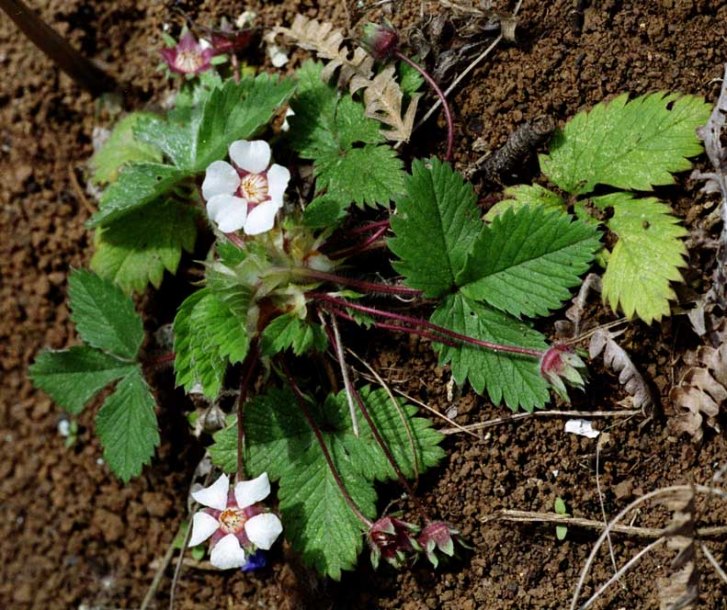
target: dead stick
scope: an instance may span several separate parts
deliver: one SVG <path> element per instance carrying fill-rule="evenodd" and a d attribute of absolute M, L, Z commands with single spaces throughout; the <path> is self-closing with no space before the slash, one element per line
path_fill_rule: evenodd
<path fill-rule="evenodd" d="M 155 575 L 145 596 L 141 605 L 140 610 L 146 610 L 151 603 L 160 585 L 162 578 L 172 559 L 174 553 L 176 534 L 171 541 L 163 558 L 157 568 Z"/>

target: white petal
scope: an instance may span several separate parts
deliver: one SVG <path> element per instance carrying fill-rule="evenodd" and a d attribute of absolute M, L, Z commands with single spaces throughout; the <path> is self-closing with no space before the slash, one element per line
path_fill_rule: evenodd
<path fill-rule="evenodd" d="M 227 475 L 223 474 L 210 486 L 191 493 L 192 498 L 199 503 L 205 506 L 219 510 L 224 510 L 227 506 L 229 487 L 229 479 Z"/>
<path fill-rule="evenodd" d="M 215 533 L 219 527 L 219 521 L 207 513 L 199 511 L 195 513 L 193 517 L 192 528 L 192 532 L 188 546 L 191 547 L 197 546 L 206 540 Z"/>
<path fill-rule="evenodd" d="M 237 190 L 240 184 L 240 179 L 238 173 L 233 166 L 224 161 L 216 161 L 208 166 L 202 186 L 202 193 L 205 200 L 208 200 L 217 195 L 224 194 L 232 194 Z"/>
<path fill-rule="evenodd" d="M 220 569 L 225 569 L 240 568 L 245 564 L 246 556 L 237 537 L 233 534 L 228 534 L 216 543 L 211 552 L 210 557 L 211 564 Z"/>
<path fill-rule="evenodd" d="M 242 198 L 230 195 L 225 194 L 218 195 L 210 199 L 207 204 L 207 212 L 210 219 L 217 224 L 221 231 L 227 233 L 241 229 L 244 225 L 247 217 L 247 202 Z"/>
<path fill-rule="evenodd" d="M 248 215 L 244 225 L 244 230 L 247 235 L 256 235 L 270 230 L 274 225 L 275 217 L 279 207 L 274 202 L 270 201 L 256 206 Z"/>
<path fill-rule="evenodd" d="M 590 420 L 580 419 L 571 419 L 566 421 L 564 428 L 566 432 L 582 436 L 593 439 L 599 436 L 600 431 L 594 429 Z"/>
<path fill-rule="evenodd" d="M 270 485 L 267 473 L 263 473 L 255 479 L 238 482 L 234 488 L 234 494 L 239 508 L 244 508 L 256 503 L 266 498 L 270 493 Z"/>
<path fill-rule="evenodd" d="M 283 202 L 283 195 L 287 187 L 291 177 L 290 172 L 286 167 L 277 164 L 273 164 L 267 172 L 268 186 L 268 192 L 271 199 L 278 207 L 281 207 Z"/>
<path fill-rule="evenodd" d="M 278 516 L 273 513 L 261 513 L 248 520 L 244 525 L 245 531 L 250 541 L 259 549 L 269 550 L 282 531 L 282 524 Z"/>
<path fill-rule="evenodd" d="M 237 231 L 243 227 L 246 221 L 247 213 L 246 207 L 239 207 L 226 209 L 218 218 L 217 224 L 220 230 L 224 233 L 231 233 Z"/>
<path fill-rule="evenodd" d="M 251 141 L 240 140 L 232 143 L 229 147 L 229 156 L 238 167 L 243 170 L 252 173 L 261 173 L 269 166 L 271 155 L 271 149 L 267 142 L 261 140 Z"/>

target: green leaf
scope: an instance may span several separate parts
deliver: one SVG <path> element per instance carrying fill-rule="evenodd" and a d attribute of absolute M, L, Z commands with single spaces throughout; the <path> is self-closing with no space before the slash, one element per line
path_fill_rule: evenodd
<path fill-rule="evenodd" d="M 104 226 L 116 220 L 153 202 L 158 201 L 189 174 L 172 166 L 155 163 L 138 163 L 125 167 L 121 172 L 117 180 L 104 191 L 100 201 L 100 209 L 87 223 L 90 228 Z"/>
<path fill-rule="evenodd" d="M 405 178 L 402 162 L 391 147 L 382 145 L 365 145 L 364 147 L 351 149 L 342 154 L 338 151 L 322 154 L 318 156 L 314 165 L 314 172 L 317 177 L 317 190 L 325 190 L 328 195 L 344 203 L 352 202 L 361 207 L 366 206 L 385 205 L 404 192 Z"/>
<path fill-rule="evenodd" d="M 114 473 L 125 482 L 140 473 L 143 466 L 149 463 L 160 440 L 155 410 L 155 401 L 139 369 L 135 369 L 119 382 L 113 394 L 105 401 L 96 418 L 96 429 L 104 449 L 104 459 Z"/>
<path fill-rule="evenodd" d="M 507 406 L 514 411 L 519 407 L 529 411 L 544 406 L 549 397 L 547 381 L 539 374 L 539 362 L 537 358 L 487 350 L 476 346 L 466 345 L 455 347 L 437 345 L 441 364 L 450 363 L 455 381 L 460 385 L 467 379 L 477 393 L 482 393 L 485 389 L 493 403 L 498 404 L 504 399 Z M 526 324 L 499 311 L 471 301 L 461 294 L 449 295 L 434 312 L 430 321 L 456 332 L 479 340 L 543 350 L 548 347 L 544 337 Z"/>
<path fill-rule="evenodd" d="M 505 199 L 495 204 L 489 209 L 484 218 L 488 222 L 510 209 L 516 211 L 525 206 L 543 207 L 548 210 L 566 211 L 565 203 L 561 197 L 555 193 L 537 184 L 529 185 L 521 185 L 510 186 L 504 190 L 504 195 L 511 198 Z"/>
<path fill-rule="evenodd" d="M 123 359 L 132 360 L 136 357 L 144 337 L 142 320 L 135 310 L 133 301 L 128 297 L 115 285 L 86 270 L 74 270 L 70 277 L 68 291 L 72 318 L 83 341 L 95 348 L 109 352 Z"/>
<path fill-rule="evenodd" d="M 516 317 L 546 315 L 570 297 L 570 288 L 580 283 L 579 275 L 587 270 L 600 246 L 598 230 L 560 211 L 547 211 L 541 207 L 526 206 L 496 217 L 490 225 L 485 225 L 473 245 L 465 267 L 456 279 L 464 296 L 474 300 L 483 301 Z"/>
<path fill-rule="evenodd" d="M 174 342 L 176 382 L 190 392 L 197 382 L 201 384 L 205 396 L 215 398 L 220 391 L 228 363 L 232 364 L 243 361 L 249 348 L 247 322 L 250 294 L 248 290 L 239 285 L 224 292 L 213 291 L 208 287 L 195 292 L 181 304 L 174 321 Z"/>
<path fill-rule="evenodd" d="M 237 140 L 249 139 L 268 123 L 281 105 L 285 103 L 295 90 L 295 82 L 289 79 L 278 79 L 264 73 L 252 78 L 243 78 L 238 84 L 231 79 L 213 91 L 204 105 L 194 147 L 194 164 L 192 169 L 202 173 L 209 164 L 226 156 L 229 144 Z"/>
<path fill-rule="evenodd" d="M 420 72 L 408 64 L 401 61 L 398 65 L 400 88 L 403 94 L 410 97 L 420 91 L 424 84 L 424 79 Z"/>
<path fill-rule="evenodd" d="M 91 268 L 102 277 L 116 283 L 125 293 L 142 292 L 149 283 L 158 288 L 162 281 L 165 270 L 175 274 L 181 258 L 182 250 L 192 252 L 196 238 L 196 209 L 171 200 L 161 204 L 142 208 L 129 214 L 122 219 L 98 230 L 95 241 L 96 250 L 91 261 Z"/>
<path fill-rule="evenodd" d="M 116 124 L 108 139 L 103 145 L 93 156 L 90 161 L 92 172 L 92 181 L 96 184 L 114 182 L 117 178 L 120 170 L 124 165 L 135 162 L 161 162 L 161 155 L 157 148 L 135 138 L 134 129 L 140 122 L 153 115 L 141 112 L 135 112 L 127 115 Z"/>
<path fill-rule="evenodd" d="M 339 198 L 325 194 L 314 199 L 305 207 L 302 220 L 303 224 L 311 228 L 334 228 L 346 215 L 347 203 L 342 202 Z"/>
<path fill-rule="evenodd" d="M 263 355 L 272 356 L 291 347 L 295 355 L 299 356 L 308 351 L 323 351 L 327 345 L 327 336 L 320 325 L 302 320 L 294 314 L 285 314 L 276 318 L 263 330 L 261 338 L 261 350 Z"/>
<path fill-rule="evenodd" d="M 246 463 L 252 475 L 267 472 L 271 479 L 279 481 L 279 500 L 287 537 L 309 563 L 325 574 L 338 579 L 342 570 L 353 568 L 362 546 L 362 527 L 345 502 L 316 440 L 291 391 L 275 389 L 252 400 L 246 407 L 245 418 L 247 441 Z M 308 404 L 309 409 L 323 435 L 324 441 L 349 493 L 363 513 L 370 518 L 376 514 L 373 481 L 393 478 L 394 474 L 364 420 L 360 418 L 360 438 L 353 435 L 345 393 L 329 396 L 324 405 Z M 445 454 L 438 445 L 443 438 L 427 420 L 414 416 L 416 408 L 399 402 L 396 408 L 384 391 L 362 388 L 361 395 L 378 427 L 402 469 L 409 476 L 437 463 Z M 210 451 L 214 463 L 231 473 L 236 467 L 236 431 L 234 425 L 215 435 Z"/>
<path fill-rule="evenodd" d="M 619 237 L 609 257 L 606 271 L 603 277 L 603 300 L 614 310 L 620 307 L 626 317 L 631 318 L 635 315 L 648 323 L 670 314 L 669 300 L 675 298 L 670 282 L 683 281 L 679 268 L 684 267 L 686 250 L 681 238 L 687 235 L 687 231 L 671 213 L 669 206 L 652 197 L 639 199 L 625 193 L 616 193 L 592 199 L 593 204 L 602 209 L 612 209 L 613 215 L 607 222 L 608 228 Z"/>
<path fill-rule="evenodd" d="M 699 97 L 657 92 L 638 97 L 629 102 L 627 93 L 609 102 L 596 105 L 592 110 L 577 114 L 552 141 L 549 154 L 540 156 L 541 170 L 557 186 L 573 195 L 591 192 L 598 183 L 626 189 L 649 190 L 655 185 L 673 184 L 672 173 L 688 170 L 692 166 L 688 158 L 702 153 L 702 146 L 694 130 L 706 122 L 712 108 Z"/>
<path fill-rule="evenodd" d="M 128 374 L 135 369 L 136 365 L 121 361 L 113 356 L 86 346 L 76 346 L 67 350 L 42 352 L 29 368 L 29 373 L 34 385 L 48 394 L 60 406 L 72 414 L 79 414 L 87 402 L 108 384 Z"/>
<path fill-rule="evenodd" d="M 406 185 L 406 193 L 397 203 L 397 214 L 391 217 L 391 226 L 396 236 L 388 242 L 390 250 L 401 259 L 394 263 L 395 269 L 403 275 L 408 285 L 423 291 L 425 297 L 439 297 L 454 288 L 456 275 L 464 268 L 466 257 L 482 227 L 479 217 L 474 190 L 448 165 L 432 158 L 429 168 L 424 161 L 415 161 Z"/>
<path fill-rule="evenodd" d="M 187 112 L 171 113 L 166 117 L 155 115 L 146 115 L 133 130 L 139 140 L 153 146 L 162 151 L 173 165 L 181 169 L 190 169 L 194 166 L 195 138 L 201 118 L 199 108 L 191 109 Z M 175 114 L 182 115 L 177 118 Z"/>

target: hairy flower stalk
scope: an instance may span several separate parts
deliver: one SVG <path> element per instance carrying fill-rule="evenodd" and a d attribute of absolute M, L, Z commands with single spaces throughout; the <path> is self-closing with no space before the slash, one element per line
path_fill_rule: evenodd
<path fill-rule="evenodd" d="M 366 281 L 308 268 L 299 267 L 290 270 L 291 273 L 300 277 L 338 284 L 345 286 L 371 294 L 382 294 L 397 295 L 413 297 L 421 296 L 421 291 L 403 286 L 384 284 Z"/>

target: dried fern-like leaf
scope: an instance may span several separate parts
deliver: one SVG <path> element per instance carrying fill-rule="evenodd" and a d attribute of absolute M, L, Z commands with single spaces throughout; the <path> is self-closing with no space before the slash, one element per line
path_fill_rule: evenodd
<path fill-rule="evenodd" d="M 274 29 L 274 36 L 282 34 L 299 47 L 315 52 L 317 56 L 327 61 L 320 78 L 329 83 L 338 72 L 337 84 L 339 88 L 348 87 L 352 95 L 362 90 L 366 116 L 378 120 L 388 128 L 381 131 L 388 140 L 407 143 L 413 130 L 415 116 L 420 95 L 411 97 L 405 111 L 403 107 L 403 93 L 396 79 L 396 69 L 391 65 L 374 76 L 373 67 L 374 59 L 360 47 L 352 52 L 344 46 L 345 37 L 342 31 L 334 28 L 332 24 L 311 19 L 299 14 L 295 18 L 290 28 L 280 27 Z"/>
<path fill-rule="evenodd" d="M 589 355 L 592 360 L 603 352 L 603 360 L 606 367 L 619 374 L 618 380 L 632 399 L 635 408 L 645 409 L 653 404 L 653 398 L 646 382 L 631 360 L 626 351 L 618 345 L 614 339 L 615 335 L 603 329 L 598 329 L 593 333 L 589 346 Z"/>
<path fill-rule="evenodd" d="M 727 344 L 723 344 L 717 349 L 707 346 L 703 346 L 685 356 L 685 363 L 690 366 L 677 387 L 672 388 L 669 398 L 679 412 L 672 426 L 677 433 L 688 433 L 696 441 L 701 441 L 703 434 L 703 424 L 719 431 L 717 420 L 720 410 L 727 402 Z"/>

